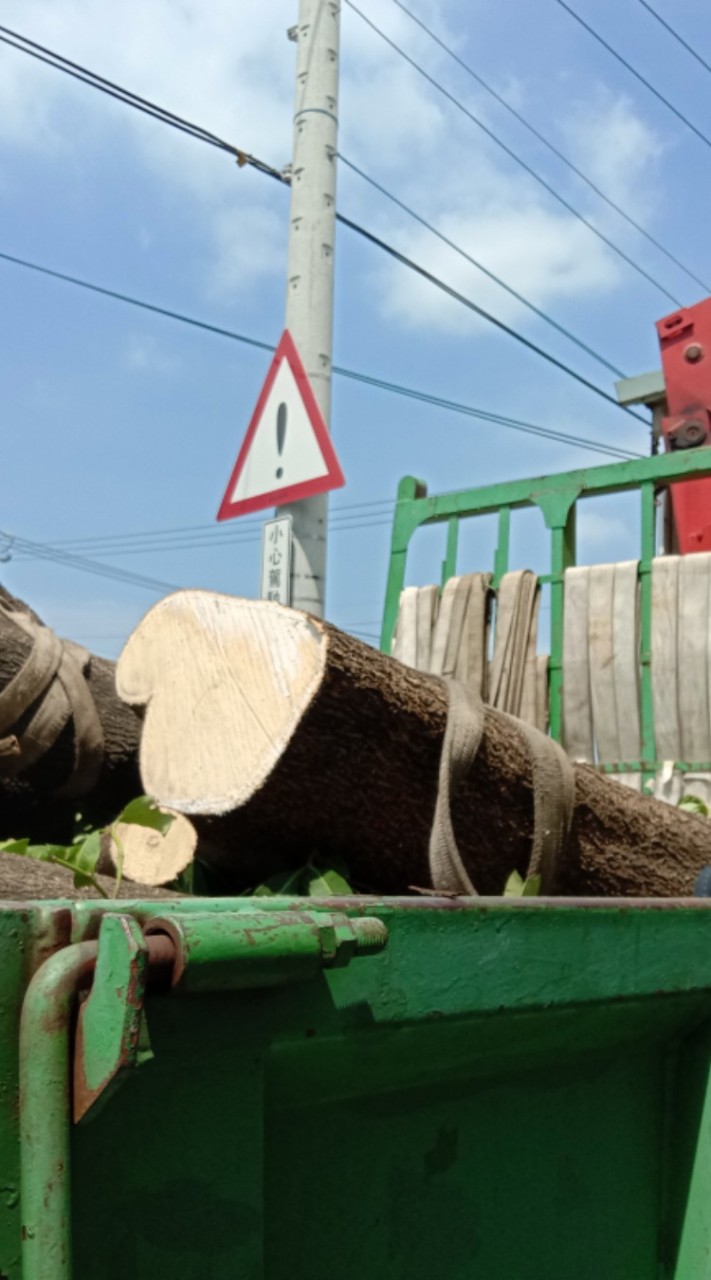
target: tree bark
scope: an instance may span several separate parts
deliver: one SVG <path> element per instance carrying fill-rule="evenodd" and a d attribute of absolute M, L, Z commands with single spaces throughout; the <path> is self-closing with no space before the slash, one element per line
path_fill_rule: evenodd
<path fill-rule="evenodd" d="M 102 896 L 91 886 L 75 888 L 73 873 L 57 865 L 0 851 L 0 901 L 46 900 L 59 898 L 73 900 L 98 899 Z M 117 896 L 121 899 L 151 900 L 174 899 L 181 896 L 168 889 L 142 885 L 129 880 L 122 880 L 116 896 L 116 881 L 112 878 L 100 875 L 95 878 L 110 897 Z"/>
<path fill-rule="evenodd" d="M 267 602 L 245 601 L 198 592 L 183 592 L 161 601 L 138 626 L 118 662 L 117 691 L 133 705 L 146 708 L 141 751 L 143 787 L 163 805 L 191 815 L 201 834 L 200 854 L 243 888 L 282 868 L 316 858 L 322 866 L 335 857 L 346 862 L 353 885 L 361 891 L 395 894 L 429 884 L 428 845 L 436 798 L 439 760 L 448 711 L 447 688 L 437 679 L 412 670 L 321 621 Z M 577 766 L 573 831 L 555 883 L 556 892 L 575 895 L 672 896 L 691 894 L 698 870 L 711 861 L 711 824 L 629 790 L 586 766 Z M 511 871 L 527 872 L 532 840 L 532 790 L 529 754 L 514 724 L 488 709 L 479 753 L 452 806 L 454 828 L 463 862 L 479 894 L 500 894 Z"/>
<path fill-rule="evenodd" d="M 137 757 L 140 734 L 140 721 L 135 711 L 118 698 L 115 688 L 115 664 L 92 655 L 87 675 L 87 680 L 103 729 L 105 754 L 101 773 L 90 795 L 72 800 L 56 799 L 53 794 L 70 776 L 74 759 L 74 727 L 71 719 L 45 756 L 25 772 L 15 777 L 0 776 L 0 839 L 28 837 L 34 842 L 67 843 L 71 838 L 76 813 L 81 812 L 84 819 L 93 826 L 99 826 L 114 819 L 128 801 L 142 793 Z M 4 689 L 20 670 L 32 648 L 32 640 L 0 610 L 0 690 Z M 36 623 L 41 621 L 28 606 L 0 587 L 0 600 L 15 610 L 25 611 Z M 33 705 L 20 720 L 18 727 L 21 733 L 35 709 Z"/>

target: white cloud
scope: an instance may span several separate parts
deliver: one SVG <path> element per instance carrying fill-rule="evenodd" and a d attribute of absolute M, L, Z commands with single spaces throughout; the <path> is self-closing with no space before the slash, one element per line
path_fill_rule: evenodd
<path fill-rule="evenodd" d="M 543 309 L 556 300 L 605 291 L 617 282 L 617 270 L 606 250 L 581 223 L 543 209 L 533 202 L 527 206 L 520 201 L 500 210 L 486 209 L 474 214 L 458 210 L 437 221 L 441 232 L 505 282 L 515 282 L 518 293 Z M 397 238 L 402 251 L 453 288 L 506 323 L 531 314 L 527 308 L 453 250 L 423 229 Z M 470 331 L 480 323 L 473 313 L 465 313 L 460 304 L 435 289 L 423 279 L 395 264 L 380 279 L 380 292 L 386 312 L 410 328 L 431 328 L 452 333 Z"/>
<path fill-rule="evenodd" d="M 213 214 L 211 257 L 208 276 L 209 294 L 217 300 L 228 299 L 243 290 L 259 277 L 274 271 L 285 279 L 286 265 L 286 219 L 280 219 L 274 210 L 241 202 L 235 207 L 221 208 Z"/>
<path fill-rule="evenodd" d="M 658 167 L 667 146 L 641 117 L 627 97 L 612 95 L 599 85 L 591 100 L 575 105 L 567 117 L 566 134 L 572 144 L 574 160 L 607 196 L 644 223 L 657 206 L 659 186 L 657 181 Z"/>
<path fill-rule="evenodd" d="M 350 10 L 344 9 L 340 147 L 474 256 L 540 306 L 615 290 L 621 274 L 613 256 L 582 224 L 547 197 Z M 210 0 L 125 0 L 119 5 L 99 0 L 5 0 L 4 22 L 281 167 L 290 157 L 295 46 L 285 38 L 295 10 L 290 0 Z M 0 63 L 0 145 L 85 149 L 87 166 L 118 137 L 130 138 L 142 162 L 191 204 L 206 238 L 201 283 L 207 297 L 226 302 L 266 275 L 283 276 L 287 221 L 275 209 L 273 185 L 219 153 L 112 102 L 5 48 Z M 629 206 L 643 198 L 649 214 L 650 174 L 662 151 L 658 138 L 626 101 L 599 91 L 590 107 L 567 102 L 571 144 L 580 163 L 614 197 Z M 505 321 L 525 319 L 525 310 L 468 264 L 343 169 L 339 178 L 340 205 Z M 471 331 L 464 311 L 394 263 L 374 258 L 375 293 L 386 316 L 399 324 L 459 333 Z M 364 10 L 388 35 L 455 90 L 476 114 L 498 131 L 502 113 L 486 96 L 451 76 L 452 64 L 396 7 L 360 0 Z M 456 48 L 453 7 L 444 0 L 430 0 L 418 12 Z M 576 184 L 574 202 L 606 230 L 608 213 Z M 150 231 L 136 227 L 137 243 L 148 248 Z M 513 85 L 518 103 L 526 96 L 524 79 Z M 615 238 L 624 236 L 615 218 Z"/>

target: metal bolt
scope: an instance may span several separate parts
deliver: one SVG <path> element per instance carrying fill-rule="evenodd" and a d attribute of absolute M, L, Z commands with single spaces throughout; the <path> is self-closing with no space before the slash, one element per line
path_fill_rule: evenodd
<path fill-rule="evenodd" d="M 376 954 L 386 947 L 388 939 L 388 933 L 386 925 L 380 919 L 367 917 L 353 920 L 352 925 L 356 935 L 356 954 L 362 956 Z"/>
<path fill-rule="evenodd" d="M 692 363 L 697 362 L 703 357 L 704 353 L 703 347 L 697 343 L 690 343 L 685 348 L 683 353 L 685 360 Z"/>

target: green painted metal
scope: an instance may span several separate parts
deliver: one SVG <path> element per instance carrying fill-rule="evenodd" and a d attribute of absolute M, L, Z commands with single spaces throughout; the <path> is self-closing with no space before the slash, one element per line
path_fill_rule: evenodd
<path fill-rule="evenodd" d="M 495 586 L 509 567 L 510 511 L 525 507 L 538 507 L 550 533 L 550 575 L 541 575 L 541 581 L 551 582 L 551 623 L 549 672 L 550 692 L 550 734 L 560 741 L 562 734 L 562 674 L 565 570 L 576 563 L 576 512 L 578 502 L 587 497 L 639 489 L 641 505 L 640 600 L 642 762 L 637 762 L 645 783 L 654 777 L 655 742 L 651 668 L 651 567 L 655 552 L 655 506 L 658 490 L 669 484 L 711 475 L 711 458 L 707 450 L 688 450 L 631 461 L 432 496 L 428 496 L 424 482 L 406 476 L 399 485 L 392 532 L 390 562 L 380 648 L 390 653 L 405 574 L 409 541 L 420 526 L 446 521 L 451 531 L 452 521 L 499 512 L 499 536 L 494 561 Z M 628 771 L 631 762 L 620 762 L 611 771 Z"/>
<path fill-rule="evenodd" d="M 456 575 L 456 570 L 458 546 L 459 522 L 457 518 L 453 518 L 448 521 L 447 534 L 446 554 L 442 566 L 442 587 L 452 577 Z"/>
<path fill-rule="evenodd" d="M 146 995 L 145 1007 L 154 1055 L 91 1121 L 71 1130 L 74 1280 L 218 1280 L 339 1276 L 355 1278 L 530 1280 L 701 1280 L 710 1275 L 711 1198 L 711 907 L 704 902 L 439 901 L 345 899 L 307 904 L 309 924 L 370 920 L 387 928 L 388 947 L 365 962 L 316 969 L 310 980 L 249 989 L 221 989 Z M 47 961 L 27 988 L 47 920 L 46 909 L 0 907 L 0 1120 L 10 1138 L 17 1101 L 17 1008 L 33 1008 L 31 1092 L 48 1116 L 59 1069 L 57 1037 L 40 1034 L 83 973 L 75 942 Z M 243 941 L 259 923 L 262 899 L 171 901 L 169 915 L 192 940 L 188 962 L 197 974 L 200 929 L 226 957 L 241 921 Z M 95 939 L 111 918 L 159 924 L 165 903 L 56 904 L 54 915 L 65 920 L 63 939 Z M 19 1280 L 19 1211 L 3 1189 L 17 1185 L 19 1142 L 0 1147 L 0 1274 Z M 270 899 L 265 917 L 287 937 L 305 912 L 305 900 Z M 45 1193 L 40 1176 L 26 1193 L 39 1206 Z M 25 1137 L 48 1145 L 39 1127 Z M 116 947 L 120 930 L 113 924 L 106 933 Z M 57 1279 L 67 1272 L 28 1272 Z"/>
<path fill-rule="evenodd" d="M 147 926 L 147 933 L 165 933 L 175 944 L 177 956 L 173 983 L 177 990 L 191 992 L 245 989 L 287 984 L 312 978 L 323 968 L 344 967 L 356 956 L 375 954 L 387 944 L 387 933 L 380 921 L 369 919 L 349 919 L 346 915 L 299 911 L 286 914 L 267 910 L 254 910 L 249 913 L 198 913 L 159 917 Z"/>
<path fill-rule="evenodd" d="M 493 577 L 493 585 L 495 589 L 499 586 L 501 579 L 508 570 L 509 566 L 510 544 L 510 522 L 511 512 L 509 507 L 502 507 L 499 512 L 497 545 L 495 553 Z"/>
<path fill-rule="evenodd" d="M 41 966 L 31 981 L 23 1003 L 19 1042 L 20 1079 L 19 1088 L 21 1155 L 22 1255 L 22 1280 L 69 1280 L 72 1275 L 71 1238 L 71 1211 L 68 1200 L 70 1169 L 70 1023 L 80 988 L 89 981 L 99 947 L 93 942 L 83 942 L 60 950 Z"/>
<path fill-rule="evenodd" d="M 639 571 L 640 609 L 640 722 L 642 755 L 644 761 L 653 761 L 656 755 L 656 748 L 652 683 L 652 563 L 655 553 L 655 486 L 649 481 L 641 484 L 641 557 Z M 642 786 L 654 780 L 654 770 L 647 766 L 642 771 Z"/>
<path fill-rule="evenodd" d="M 140 925 L 131 916 L 122 914 L 104 917 L 101 926 L 95 974 L 90 995 L 82 1005 L 78 1015 L 74 1064 L 74 1118 L 78 1120 L 94 1114 L 98 1105 L 105 1105 L 112 1093 L 139 1063 L 151 1057 L 150 1050 L 141 1034 L 143 1027 L 143 1001 L 148 961 L 148 950 Z"/>
<path fill-rule="evenodd" d="M 89 1112 L 95 1120 L 99 1098 L 104 1105 L 129 1070 L 153 1055 L 141 1050 L 140 1039 L 150 943 L 165 934 L 175 945 L 174 984 L 177 991 L 200 993 L 280 985 L 314 976 L 322 968 L 344 968 L 356 956 L 376 955 L 387 943 L 387 928 L 378 918 L 350 919 L 345 914 L 253 911 L 207 912 L 159 917 L 147 923 L 147 938 L 137 920 L 124 913 L 101 917 L 98 942 L 86 941 L 65 947 L 39 968 L 30 984 L 23 1006 L 20 1040 L 23 1280 L 70 1280 L 72 1273 L 70 1185 L 70 1074 L 69 1027 L 80 989 L 94 976 L 92 991 L 80 1010 L 74 1055 L 74 1112 L 81 1120 Z"/>

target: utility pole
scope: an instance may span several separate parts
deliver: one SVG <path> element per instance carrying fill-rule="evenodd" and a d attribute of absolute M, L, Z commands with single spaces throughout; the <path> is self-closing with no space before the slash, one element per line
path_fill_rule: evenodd
<path fill-rule="evenodd" d="M 286 322 L 299 352 L 325 422 L 330 427 L 337 136 L 340 0 L 300 0 L 297 36 L 298 44 L 287 281 Z M 292 516 L 293 555 L 291 585 L 291 605 L 320 617 L 324 614 L 327 549 L 328 493 L 278 507 L 277 516 Z"/>

